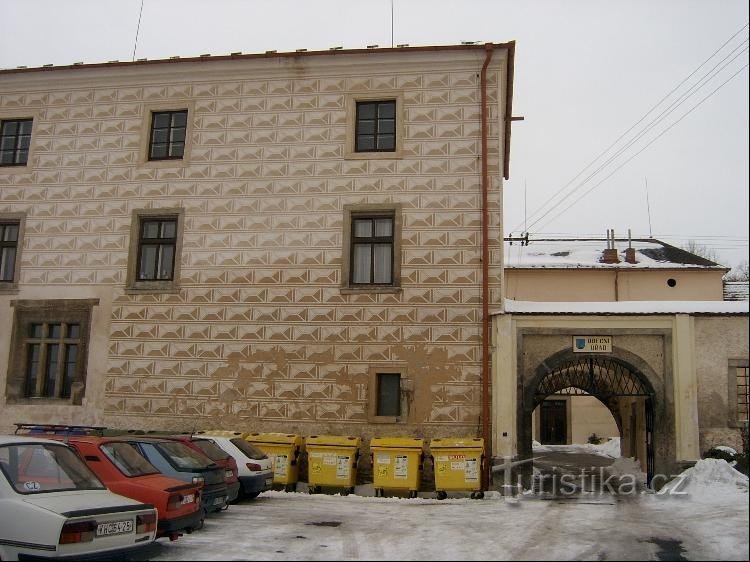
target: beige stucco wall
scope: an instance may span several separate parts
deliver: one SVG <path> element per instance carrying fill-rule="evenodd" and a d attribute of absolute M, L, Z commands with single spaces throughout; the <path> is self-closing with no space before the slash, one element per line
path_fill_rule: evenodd
<path fill-rule="evenodd" d="M 700 423 L 700 452 L 704 453 L 713 446 L 726 445 L 742 450 L 740 427 L 732 411 L 732 401 L 736 399 L 736 381 L 733 373 L 729 373 L 731 364 L 741 364 L 748 365 L 748 317 L 725 318 L 709 316 L 695 318 L 696 352 L 696 369 L 698 385 L 698 415 Z"/>
<path fill-rule="evenodd" d="M 481 402 L 480 74 L 485 51 L 480 50 L 355 54 L 56 70 L 0 75 L 0 104 L 4 115 L 35 116 L 31 158 L 27 168 L 0 168 L 0 214 L 23 212 L 27 215 L 19 291 L 0 295 L 0 388 L 5 388 L 13 299 L 100 298 L 93 320 L 85 407 L 8 404 L 0 397 L 0 429 L 9 428 L 13 422 L 98 423 L 131 427 L 177 429 L 219 427 L 308 433 L 401 434 L 477 434 Z M 368 204 L 401 206 L 401 291 L 345 294 L 341 289 L 343 207 Z M 129 295 L 124 291 L 133 210 L 184 208 L 185 223 L 179 292 Z M 348 158 L 347 108 L 355 94 L 403 100 L 404 144 L 399 157 Z M 498 49 L 489 68 L 490 287 L 493 304 L 501 300 L 501 186 L 507 52 Z M 190 145 L 183 162 L 148 163 L 143 156 L 151 109 L 190 109 Z M 409 415 L 402 423 L 375 425 L 368 423 L 370 369 L 375 366 L 404 372 Z"/>
<path fill-rule="evenodd" d="M 661 300 L 697 300 L 706 301 L 723 300 L 722 270 L 693 269 L 641 268 L 609 268 L 593 269 L 571 268 L 548 269 L 538 268 L 529 269 L 505 267 L 506 283 L 506 298 L 525 301 L 549 302 L 626 301 Z M 671 288 L 667 283 L 671 278 L 677 283 Z"/>

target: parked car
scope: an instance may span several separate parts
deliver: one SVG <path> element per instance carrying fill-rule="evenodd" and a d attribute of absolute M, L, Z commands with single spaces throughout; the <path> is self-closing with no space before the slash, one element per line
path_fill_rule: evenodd
<path fill-rule="evenodd" d="M 237 499 L 240 489 L 240 482 L 238 476 L 238 468 L 236 460 L 228 453 L 211 440 L 200 436 L 189 434 L 174 435 L 162 436 L 165 438 L 181 442 L 203 453 L 215 463 L 225 469 L 225 483 L 227 487 L 227 503 L 233 502 Z"/>
<path fill-rule="evenodd" d="M 212 431 L 197 432 L 199 436 L 210 440 L 232 456 L 236 460 L 241 488 L 240 496 L 251 499 L 256 497 L 262 492 L 271 489 L 273 484 L 273 472 L 271 459 L 260 449 L 244 439 L 244 434 L 240 432 Z"/>
<path fill-rule="evenodd" d="M 144 457 L 162 473 L 180 480 L 201 486 L 201 506 L 205 515 L 223 509 L 227 507 L 227 489 L 225 481 L 225 469 L 216 464 L 204 454 L 192 448 L 181 442 L 165 438 L 133 435 L 123 435 L 111 439 L 132 444 L 140 454 Z"/>
<path fill-rule="evenodd" d="M 0 436 L 0 560 L 67 557 L 75 559 L 97 555 L 109 556 L 120 551 L 127 551 L 150 544 L 155 540 L 157 529 L 157 512 L 153 506 L 111 492 L 105 486 L 69 446 L 52 440 L 23 435 Z"/>
<path fill-rule="evenodd" d="M 202 487 L 163 474 L 139 453 L 132 444 L 119 440 L 90 433 L 102 429 L 93 427 L 25 424 L 16 424 L 19 431 L 26 430 L 41 438 L 63 441 L 74 449 L 103 483 L 113 492 L 146 503 L 154 504 L 158 511 L 157 537 L 168 537 L 172 540 L 178 538 L 181 531 L 191 532 L 201 527 L 204 515 L 201 507 L 200 492 Z"/>

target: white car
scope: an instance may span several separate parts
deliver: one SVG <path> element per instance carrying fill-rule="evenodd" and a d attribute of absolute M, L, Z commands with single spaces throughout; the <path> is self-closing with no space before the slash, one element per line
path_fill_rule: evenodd
<path fill-rule="evenodd" d="M 0 436 L 0 561 L 30 558 L 68 558 L 72 560 L 140 548 L 153 542 L 157 531 L 157 513 L 153 506 L 111 493 L 69 446 L 56 441 L 26 436 Z"/>
<path fill-rule="evenodd" d="M 251 499 L 257 497 L 261 492 L 272 489 L 274 479 L 272 460 L 259 448 L 245 440 L 240 432 L 210 431 L 199 431 L 201 438 L 209 439 L 233 457 L 236 461 L 238 469 L 238 477 L 241 483 L 240 496 Z"/>

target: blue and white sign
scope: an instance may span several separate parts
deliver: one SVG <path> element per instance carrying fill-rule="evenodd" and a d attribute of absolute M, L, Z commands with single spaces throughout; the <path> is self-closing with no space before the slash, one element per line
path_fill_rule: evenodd
<path fill-rule="evenodd" d="M 573 336 L 573 353 L 612 353 L 612 336 Z"/>

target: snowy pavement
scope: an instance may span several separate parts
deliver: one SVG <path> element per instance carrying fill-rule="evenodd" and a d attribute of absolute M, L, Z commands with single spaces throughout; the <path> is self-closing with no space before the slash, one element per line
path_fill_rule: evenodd
<path fill-rule="evenodd" d="M 557 499 L 539 494 L 527 494 L 518 498 L 506 498 L 496 492 L 488 492 L 483 500 L 455 498 L 439 501 L 428 496 L 412 499 L 370 497 L 371 486 L 357 487 L 355 495 L 309 495 L 305 493 L 265 492 L 255 500 L 233 505 L 226 511 L 209 517 L 203 529 L 172 542 L 161 539 L 133 560 L 572 560 L 748 560 L 748 505 L 747 478 L 729 467 L 724 461 L 702 461 L 683 478 L 680 486 L 661 495 L 650 492 L 622 495 L 595 492 Z"/>

